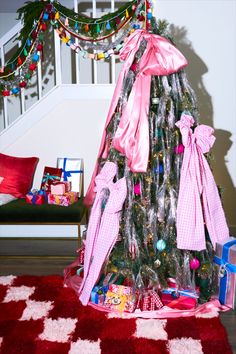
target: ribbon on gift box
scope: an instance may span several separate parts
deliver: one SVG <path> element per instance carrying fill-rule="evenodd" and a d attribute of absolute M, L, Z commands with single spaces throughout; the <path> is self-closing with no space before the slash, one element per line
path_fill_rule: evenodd
<path fill-rule="evenodd" d="M 193 298 L 197 298 L 199 297 L 197 293 L 192 291 L 193 290 L 186 290 L 188 289 L 182 290 L 180 290 L 173 287 L 169 288 L 167 288 L 162 290 L 163 295 L 164 294 L 168 294 L 173 295 L 173 299 L 174 297 L 175 299 L 177 294 L 184 296 L 190 297 Z"/>
<path fill-rule="evenodd" d="M 214 262 L 218 265 L 220 266 L 219 275 L 221 279 L 220 280 L 220 286 L 219 299 L 221 303 L 221 304 L 225 304 L 226 300 L 226 296 L 229 278 L 229 273 L 236 273 L 236 265 L 229 263 L 229 252 L 231 247 L 235 245 L 236 245 L 236 239 L 226 243 L 223 245 L 222 254 L 222 258 L 220 258 L 216 256 L 214 256 Z"/>
<path fill-rule="evenodd" d="M 46 173 L 43 177 L 42 182 L 45 183 L 43 182 L 48 182 L 50 180 L 56 180 L 60 181 L 60 177 L 55 175 L 50 175 L 50 173 Z"/>
<path fill-rule="evenodd" d="M 66 164 L 67 158 L 64 158 L 63 161 L 63 167 L 62 169 L 64 181 L 67 181 L 69 176 L 70 178 L 71 176 L 71 174 L 74 173 L 83 173 L 83 170 L 66 170 Z"/>

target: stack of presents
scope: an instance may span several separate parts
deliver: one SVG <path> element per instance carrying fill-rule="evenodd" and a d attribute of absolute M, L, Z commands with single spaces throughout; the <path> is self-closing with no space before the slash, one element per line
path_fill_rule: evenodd
<path fill-rule="evenodd" d="M 75 158 L 57 158 L 57 167 L 50 167 L 46 166 L 44 170 L 40 190 L 33 190 L 29 192 L 26 196 L 26 202 L 30 204 L 37 205 L 41 205 L 45 203 L 63 206 L 68 206 L 78 201 L 78 198 L 82 196 L 83 180 L 83 160 Z"/>
<path fill-rule="evenodd" d="M 154 288 L 147 290 L 135 293 L 132 286 L 122 274 L 116 273 L 109 273 L 105 275 L 101 275 L 99 280 L 93 289 L 91 294 L 90 301 L 95 304 L 106 308 L 110 310 L 115 310 L 120 312 L 149 311 L 158 310 L 165 306 L 173 309 L 182 310 L 191 310 L 197 307 L 198 299 L 199 295 L 197 286 L 194 290 L 186 289 L 177 289 L 176 282 L 174 278 L 169 278 L 167 284 L 167 288 L 163 289 Z M 219 299 L 221 304 L 236 310 L 236 238 L 231 237 L 221 243 L 216 243 L 216 251 L 214 259 L 216 279 L 215 278 L 216 292 L 212 299 Z M 78 278 L 83 279 L 83 269 L 85 246 L 83 245 L 77 252 L 79 257 L 69 266 L 64 270 L 65 280 L 65 284 L 70 286 L 76 283 L 79 287 Z"/>

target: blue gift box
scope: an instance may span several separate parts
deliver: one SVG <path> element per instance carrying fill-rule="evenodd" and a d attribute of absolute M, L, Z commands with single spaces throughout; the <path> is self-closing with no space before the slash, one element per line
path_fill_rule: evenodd
<path fill-rule="evenodd" d="M 218 273 L 219 295 L 219 299 L 221 303 L 231 308 L 236 309 L 236 239 L 230 236 L 230 238 L 220 243 L 219 241 L 216 245 L 216 254 L 214 258 L 214 261 L 218 267 Z"/>
<path fill-rule="evenodd" d="M 91 294 L 91 302 L 94 302 L 92 303 L 103 305 L 105 300 L 106 294 L 108 290 L 108 286 L 104 286 L 100 287 L 101 286 L 95 286 L 92 291 Z"/>

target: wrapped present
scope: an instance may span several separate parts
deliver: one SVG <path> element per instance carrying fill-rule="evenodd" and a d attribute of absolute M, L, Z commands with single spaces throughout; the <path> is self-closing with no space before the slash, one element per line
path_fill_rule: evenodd
<path fill-rule="evenodd" d="M 69 192 L 62 195 L 56 195 L 49 193 L 48 196 L 48 204 L 54 204 L 62 206 L 68 206 L 78 201 L 78 196 L 76 192 Z"/>
<path fill-rule="evenodd" d="M 188 310 L 193 309 L 196 307 L 197 303 L 197 298 L 195 298 L 187 296 L 180 295 L 179 297 L 174 300 L 170 301 L 167 306 L 174 309 L 184 310 Z"/>
<path fill-rule="evenodd" d="M 136 298 L 131 287 L 129 287 L 121 285 L 114 284 L 110 284 L 109 287 L 108 291 L 107 291 L 105 300 L 104 305 L 110 309 L 116 310 L 122 312 L 133 312 L 135 309 Z"/>
<path fill-rule="evenodd" d="M 56 182 L 54 181 L 50 186 L 50 193 L 53 194 L 58 195 L 62 195 L 66 193 L 71 191 L 71 182 L 67 181 L 60 181 Z"/>
<path fill-rule="evenodd" d="M 61 180 L 62 170 L 61 168 L 50 167 L 46 166 L 44 169 L 43 176 L 40 189 L 45 191 L 48 193 L 50 193 L 50 186 L 53 182 Z"/>
<path fill-rule="evenodd" d="M 91 302 L 92 302 L 96 304 L 103 305 L 106 297 L 106 294 L 108 290 L 108 286 L 104 286 L 100 287 L 101 286 L 95 286 L 92 291 L 91 294 Z"/>
<path fill-rule="evenodd" d="M 41 190 L 33 190 L 26 194 L 26 196 L 25 199 L 28 204 L 37 205 L 42 205 L 46 200 L 47 202 L 47 195 L 45 191 Z"/>
<path fill-rule="evenodd" d="M 182 289 L 178 288 L 176 281 L 174 278 L 168 278 L 167 281 L 168 288 L 162 289 L 160 293 L 161 299 L 164 305 L 167 305 L 176 299 L 177 299 L 182 296 L 191 298 L 196 299 L 195 302 L 196 303 L 199 296 L 199 290 L 198 288 L 192 289 Z"/>
<path fill-rule="evenodd" d="M 163 304 L 159 296 L 156 291 L 152 290 L 149 290 L 145 291 L 139 303 L 139 308 L 143 311 L 152 311 L 157 310 L 163 307 Z"/>
<path fill-rule="evenodd" d="M 78 193 L 79 197 L 83 196 L 82 195 L 83 187 L 83 159 L 73 158 L 58 158 L 57 161 L 57 167 L 62 169 L 62 180 L 65 181 L 70 181 L 71 183 L 71 190 Z"/>
<path fill-rule="evenodd" d="M 216 243 L 216 254 L 214 258 L 214 261 L 218 267 L 218 273 L 219 299 L 221 303 L 231 308 L 236 309 L 236 238 L 230 237 L 224 241 Z"/>

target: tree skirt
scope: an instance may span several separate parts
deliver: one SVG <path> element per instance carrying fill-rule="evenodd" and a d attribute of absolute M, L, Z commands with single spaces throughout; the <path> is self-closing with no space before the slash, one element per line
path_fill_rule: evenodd
<path fill-rule="evenodd" d="M 59 354 L 116 354 L 124 354 L 143 353 L 148 354 L 157 353 L 185 354 L 214 353 L 225 354 L 232 353 L 225 330 L 219 319 L 217 312 L 196 315 L 191 317 L 160 319 L 153 319 L 133 318 L 129 319 L 119 318 L 116 314 L 101 312 L 89 306 L 85 307 L 80 304 L 75 293 L 71 288 L 63 287 L 63 278 L 59 276 L 2 276 L 0 280 L 0 354 L 20 353 L 27 354 L 40 354 L 44 353 Z"/>

